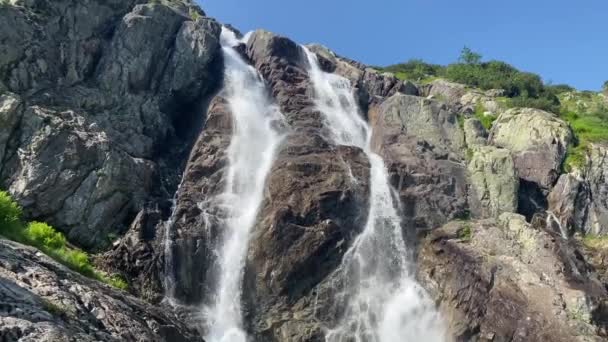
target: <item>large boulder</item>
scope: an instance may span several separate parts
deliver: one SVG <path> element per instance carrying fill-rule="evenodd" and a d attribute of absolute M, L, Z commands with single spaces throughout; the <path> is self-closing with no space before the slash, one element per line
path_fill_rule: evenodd
<path fill-rule="evenodd" d="M 59 342 L 86 341 L 164 341 L 187 342 L 202 341 L 197 331 L 183 323 L 181 319 L 165 308 L 148 304 L 125 293 L 78 274 L 61 265 L 35 249 L 4 240 L 0 240 L 0 297 L 2 301 L 2 314 L 0 318 L 0 336 L 7 341 L 55 341 Z"/>
<path fill-rule="evenodd" d="M 409 95 L 395 94 L 381 104 L 373 125 L 372 148 L 384 158 L 392 186 L 398 191 L 406 220 L 412 220 L 415 226 L 421 229 L 431 229 L 457 217 L 466 216 L 467 206 L 467 189 L 466 170 L 463 162 L 464 156 L 464 137 L 455 113 L 439 102 Z"/>
<path fill-rule="evenodd" d="M 573 138 L 572 132 L 566 122 L 551 113 L 536 109 L 526 108 L 517 108 L 508 110 L 501 114 L 494 123 L 490 133 L 490 142 L 496 146 L 509 149 L 513 153 L 515 166 L 521 179 L 538 184 L 542 189 L 550 189 L 558 178 L 567 148 Z"/>
<path fill-rule="evenodd" d="M 598 280 L 573 243 L 563 240 L 558 234 L 543 226 L 541 220 L 531 227 L 520 214 L 504 213 L 496 220 L 452 222 L 433 232 L 422 241 L 418 258 L 418 277 L 439 304 L 439 308 L 447 319 L 449 330 L 456 341 L 602 341 L 606 339 L 606 289 Z"/>
<path fill-rule="evenodd" d="M 470 205 L 472 213 L 478 217 L 496 217 L 504 212 L 516 212 L 517 206 L 519 182 L 511 155 L 509 151 L 491 146 L 482 146 L 474 149 L 471 159 L 468 165 L 468 170 L 472 188 L 472 193 L 470 199 Z"/>

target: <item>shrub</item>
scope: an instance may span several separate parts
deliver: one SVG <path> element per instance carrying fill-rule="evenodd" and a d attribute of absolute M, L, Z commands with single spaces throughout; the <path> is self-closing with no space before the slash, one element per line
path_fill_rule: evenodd
<path fill-rule="evenodd" d="M 608 90 L 608 80 L 604 82 L 602 88 L 604 91 Z"/>
<path fill-rule="evenodd" d="M 45 223 L 37 222 L 30 222 L 25 232 L 28 239 L 36 246 L 41 248 L 56 249 L 60 249 L 64 247 L 66 242 L 65 237 L 61 233 L 56 231 L 51 227 Z"/>
<path fill-rule="evenodd" d="M 383 68 L 380 70 L 394 73 L 396 77 L 402 80 L 411 80 L 418 81 L 427 79 L 441 75 L 443 70 L 443 67 L 439 65 L 431 64 L 425 62 L 419 59 L 412 59 L 407 62 L 393 65 Z"/>
<path fill-rule="evenodd" d="M 493 122 L 498 118 L 494 115 L 488 114 L 487 115 L 485 109 L 481 103 L 477 103 L 475 107 L 475 110 L 474 115 L 480 122 L 485 129 L 488 130 L 492 127 Z"/>
<path fill-rule="evenodd" d="M 0 234 L 14 236 L 17 230 L 21 228 L 21 224 L 20 220 L 21 214 L 21 209 L 10 197 L 6 192 L 0 190 Z"/>

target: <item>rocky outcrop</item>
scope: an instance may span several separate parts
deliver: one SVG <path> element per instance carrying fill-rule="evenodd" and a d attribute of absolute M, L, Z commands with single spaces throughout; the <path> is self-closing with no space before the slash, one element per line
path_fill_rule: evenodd
<path fill-rule="evenodd" d="M 515 164 L 519 177 L 526 181 L 535 183 L 543 189 L 550 189 L 558 178 L 567 148 L 573 138 L 572 133 L 567 123 L 553 114 L 541 110 L 526 108 L 509 109 L 500 115 L 494 123 L 490 133 L 490 142 L 496 146 L 509 149 L 513 154 Z"/>
<path fill-rule="evenodd" d="M 471 212 L 477 217 L 496 217 L 504 212 L 516 212 L 518 195 L 519 182 L 511 155 L 509 151 L 491 146 L 482 146 L 474 149 L 472 157 L 468 165 L 468 170 L 472 188 L 472 195 L 470 199 Z"/>
<path fill-rule="evenodd" d="M 470 148 L 477 146 L 483 146 L 487 144 L 488 133 L 481 123 L 478 118 L 466 118 L 463 122 L 463 128 L 465 136 L 466 145 Z"/>
<path fill-rule="evenodd" d="M 548 209 L 555 217 L 556 223 L 564 230 L 571 233 L 578 231 L 585 234 L 604 235 L 608 233 L 608 164 L 608 148 L 602 144 L 592 144 L 587 152 L 587 160 L 581 169 L 574 170 L 572 173 L 561 175 L 548 197 Z"/>
<path fill-rule="evenodd" d="M 606 335 L 606 289 L 595 277 L 589 265 L 582 259 L 574 246 L 538 222 L 532 227 L 521 215 L 504 213 L 496 221 L 452 222 L 430 234 L 422 243 L 419 255 L 419 278 L 438 302 L 441 310 L 448 319 L 448 326 L 456 341 L 602 341 Z"/>
<path fill-rule="evenodd" d="M 6 341 L 127 341 L 166 341 L 187 342 L 202 341 L 197 331 L 183 324 L 181 318 L 171 315 L 172 310 L 165 310 L 161 307 L 149 305 L 131 296 L 73 272 L 42 254 L 37 250 L 4 240 L 0 240 L 0 299 L 2 303 L 0 322 L 0 336 Z"/>
<path fill-rule="evenodd" d="M 178 177 L 200 119 L 200 106 L 216 83 L 220 25 L 205 16 L 193 22 L 187 11 L 201 11 L 189 4 L 174 2 L 136 5 L 137 1 L 122 1 L 73 3 L 69 1 L 16 1 L 16 5 L 3 5 L 0 9 L 1 32 L 0 78 L 7 89 L 14 93 L 2 95 L 0 146 L 0 182 L 23 207 L 26 217 L 46 221 L 65 232 L 70 241 L 94 250 L 107 245 L 109 236 L 125 231 L 137 212 L 150 202 L 163 202 L 170 198 L 179 181 Z"/>
<path fill-rule="evenodd" d="M 322 327 L 311 304 L 318 295 L 318 307 L 326 312 L 332 296 L 329 275 L 339 264 L 351 241 L 363 227 L 367 213 L 360 208 L 367 208 L 369 165 L 362 150 L 352 147 L 336 146 L 326 139 L 321 117 L 312 100 L 312 88 L 308 79 L 306 59 L 300 47 L 288 39 L 262 31 L 255 31 L 247 45 L 247 55 L 266 80 L 274 97 L 290 127 L 267 181 L 267 191 L 250 244 L 245 277 L 247 316 L 253 335 L 260 340 L 277 341 L 311 341 L 322 338 Z M 334 318 L 329 318 L 323 322 L 328 325 Z"/>
<path fill-rule="evenodd" d="M 384 102 L 380 107 L 377 118 L 373 125 L 372 148 L 383 156 L 389 172 L 391 183 L 399 193 L 406 219 L 414 222 L 416 227 L 423 229 L 432 229 L 456 217 L 466 216 L 467 207 L 466 192 L 466 171 L 463 163 L 464 141 L 463 133 L 458 124 L 455 113 L 439 102 L 409 95 L 395 94 Z"/>

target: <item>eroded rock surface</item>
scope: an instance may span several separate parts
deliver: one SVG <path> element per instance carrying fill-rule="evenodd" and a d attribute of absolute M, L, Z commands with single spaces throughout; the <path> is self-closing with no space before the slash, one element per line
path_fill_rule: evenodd
<path fill-rule="evenodd" d="M 75 273 L 34 249 L 0 239 L 0 299 L 2 303 L 0 322 L 0 337 L 6 341 L 92 341 L 166 341 L 187 342 L 202 341 L 197 331 L 185 325 L 180 318 L 173 315 L 171 310 L 165 310 L 161 307 L 153 306 L 108 286 Z"/>
<path fill-rule="evenodd" d="M 606 337 L 606 323 L 605 308 L 607 296 L 606 289 L 597 279 L 588 264 L 583 260 L 570 243 L 561 239 L 560 235 L 539 225 L 530 226 L 521 215 L 504 213 L 496 221 L 492 220 L 473 222 L 453 222 L 435 231 L 423 240 L 419 256 L 419 277 L 439 304 L 440 309 L 448 319 L 450 331 L 458 341 L 603 341 Z"/>
<path fill-rule="evenodd" d="M 490 135 L 490 141 L 496 146 L 506 148 L 513 152 L 515 164 L 519 177 L 529 182 L 534 182 L 544 189 L 550 189 L 558 178 L 568 145 L 572 140 L 572 133 L 566 122 L 551 113 L 535 109 L 525 108 L 518 108 L 508 110 L 501 114 L 494 123 Z"/>
<path fill-rule="evenodd" d="M 456 114 L 440 102 L 410 95 L 396 94 L 382 103 L 373 126 L 372 148 L 384 157 L 390 176 L 391 184 L 399 193 L 405 219 L 414 222 L 415 226 L 422 229 L 431 229 L 441 225 L 452 219 L 466 215 L 467 207 L 467 188 L 466 171 L 464 163 L 464 135 L 458 124 Z"/>
<path fill-rule="evenodd" d="M 0 146 L 0 182 L 24 208 L 27 217 L 47 221 L 66 233 L 70 240 L 84 247 L 95 249 L 105 246 L 110 235 L 124 231 L 136 214 L 146 203 L 167 200 L 179 181 L 178 177 L 199 118 L 192 118 L 193 112 L 200 116 L 199 106 L 219 79 L 216 75 L 220 25 L 211 19 L 202 16 L 195 22 L 190 19 L 187 5 L 163 3 L 137 5 L 137 1 L 123 1 L 74 3 L 67 1 L 17 1 L 18 6 L 0 5 L 1 37 L 0 79 L 12 93 L 2 96 Z M 176 149 L 167 154 L 169 147 Z"/>
<path fill-rule="evenodd" d="M 517 212 L 518 198 L 519 182 L 510 152 L 506 149 L 502 149 L 491 146 L 483 146 L 474 149 L 472 153 L 472 157 L 468 165 L 468 170 L 471 183 L 472 194 L 470 198 L 471 209 L 474 215 L 478 217 L 496 217 L 504 212 Z"/>

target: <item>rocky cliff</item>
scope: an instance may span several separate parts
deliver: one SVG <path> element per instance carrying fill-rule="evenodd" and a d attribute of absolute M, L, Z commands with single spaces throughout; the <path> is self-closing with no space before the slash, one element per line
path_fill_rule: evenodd
<path fill-rule="evenodd" d="M 96 254 L 97 266 L 126 277 L 130 293 L 120 292 L 74 273 L 36 251 L 12 242 L 0 241 L 0 334 L 4 340 L 200 341 L 206 327 L 199 306 L 209 302 L 217 268 L 217 245 L 222 233 L 224 211 L 204 205 L 225 187 L 228 148 L 233 131 L 233 116 L 222 92 L 224 66 L 220 44 L 221 25 L 189 1 L 102 0 L 13 0 L 0 2 L 0 188 L 8 190 L 22 207 L 27 218 L 48 222 L 65 233 L 71 243 Z M 391 185 L 399 201 L 404 235 L 417 256 L 417 276 L 445 316 L 450 337 L 454 341 L 603 341 L 608 335 L 608 303 L 606 261 L 597 259 L 598 249 L 588 248 L 574 236 L 608 234 L 608 145 L 593 143 L 580 167 L 564 174 L 562 164 L 575 138 L 569 124 L 555 114 L 531 108 L 506 109 L 497 98 L 500 92 L 484 92 L 441 80 L 422 85 L 400 80 L 313 44 L 307 48 L 317 55 L 322 70 L 342 76 L 352 83 L 359 108 L 372 129 L 372 149 L 384 158 Z M 337 280 L 333 276 L 345 253 L 361 231 L 368 214 L 370 164 L 361 148 L 332 143 L 315 102 L 304 48 L 287 38 L 259 29 L 235 49 L 264 78 L 270 97 L 285 117 L 285 137 L 270 172 L 247 253 L 243 284 L 244 321 L 254 341 L 323 341 L 323 331 L 338 319 L 344 308 L 335 304 Z M 472 113 L 480 102 L 496 120 L 488 131 Z"/>

